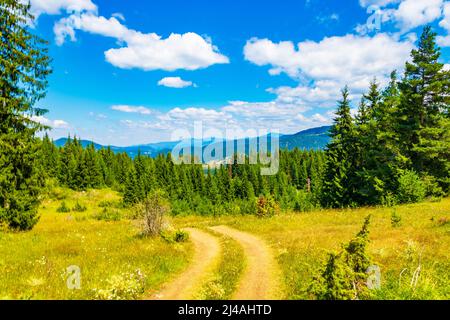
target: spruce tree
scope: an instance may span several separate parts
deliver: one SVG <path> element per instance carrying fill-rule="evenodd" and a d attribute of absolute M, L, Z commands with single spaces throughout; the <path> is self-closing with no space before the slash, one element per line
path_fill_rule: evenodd
<path fill-rule="evenodd" d="M 369 92 L 363 96 L 363 101 L 360 107 L 357 119 L 356 138 L 357 136 L 357 163 L 354 169 L 357 170 L 356 175 L 356 181 L 355 185 L 358 193 L 357 202 L 360 204 L 375 204 L 379 202 L 384 192 L 383 170 L 381 160 L 378 153 L 384 152 L 384 146 L 379 144 L 379 133 L 384 130 L 380 125 L 381 118 L 384 117 L 382 106 L 382 98 L 377 81 L 374 79 L 370 84 Z"/>
<path fill-rule="evenodd" d="M 46 133 L 43 138 L 40 150 L 40 157 L 42 168 L 45 172 L 44 172 L 48 178 L 57 178 L 58 174 L 59 154 L 57 148 L 53 142 L 49 137 L 47 133 Z"/>
<path fill-rule="evenodd" d="M 440 49 L 436 44 L 436 35 L 428 25 L 423 31 L 417 49 L 412 51 L 411 55 L 412 61 L 406 63 L 404 77 L 399 86 L 401 93 L 401 101 L 396 116 L 398 125 L 397 130 L 401 144 L 401 150 L 406 157 L 410 159 L 412 169 L 423 175 L 429 174 L 437 178 L 442 187 L 448 191 L 449 187 L 449 175 L 450 143 L 448 131 L 449 125 L 450 83 L 450 72 L 443 69 L 444 65 L 439 61 L 441 54 Z"/>
<path fill-rule="evenodd" d="M 43 116 L 45 110 L 35 107 L 36 103 L 45 96 L 47 84 L 47 77 L 51 71 L 49 66 L 50 60 L 47 54 L 46 42 L 31 33 L 26 23 L 33 18 L 30 13 L 30 6 L 16 0 L 1 0 L 0 5 L 0 139 L 0 224 L 5 222 L 11 229 L 30 230 L 38 222 L 38 215 L 39 195 L 44 182 L 44 176 L 38 165 L 39 145 L 35 134 L 46 128 L 37 122 L 35 117 Z"/>
<path fill-rule="evenodd" d="M 354 199 L 353 178 L 352 174 L 354 159 L 354 125 L 350 110 L 349 91 L 346 86 L 342 92 L 343 99 L 339 103 L 334 124 L 330 132 L 332 141 L 328 145 L 326 151 L 326 157 L 327 157 L 322 198 L 323 205 L 327 207 L 346 207 L 352 204 Z"/>
<path fill-rule="evenodd" d="M 124 193 L 123 202 L 127 205 L 133 205 L 139 202 L 141 197 L 137 179 L 136 172 L 134 168 L 131 168 L 128 173 L 126 181 L 124 188 Z"/>

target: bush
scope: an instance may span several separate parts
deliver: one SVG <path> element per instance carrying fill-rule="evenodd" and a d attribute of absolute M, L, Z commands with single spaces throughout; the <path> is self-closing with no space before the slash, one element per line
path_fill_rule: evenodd
<path fill-rule="evenodd" d="M 392 207 L 396 205 L 398 201 L 396 196 L 394 195 L 390 192 L 386 192 L 381 198 L 381 205 L 385 207 Z"/>
<path fill-rule="evenodd" d="M 174 216 L 180 216 L 188 214 L 191 212 L 191 208 L 189 203 L 185 200 L 175 200 L 174 202 L 173 200 L 171 214 Z"/>
<path fill-rule="evenodd" d="M 87 207 L 86 206 L 81 204 L 78 201 L 75 206 L 72 209 L 72 211 L 77 212 L 83 212 L 87 211 Z"/>
<path fill-rule="evenodd" d="M 427 175 L 422 178 L 422 179 L 425 189 L 425 193 L 427 197 L 430 197 L 434 199 L 440 199 L 444 197 L 445 193 L 436 180 L 436 178 L 432 176 Z"/>
<path fill-rule="evenodd" d="M 189 233 L 181 230 L 177 230 L 175 233 L 174 238 L 175 242 L 185 242 L 189 240 Z"/>
<path fill-rule="evenodd" d="M 240 206 L 240 214 L 245 215 L 253 215 L 258 212 L 257 211 L 256 203 L 255 199 L 250 199 L 252 200 L 241 200 L 240 203 L 239 208 Z"/>
<path fill-rule="evenodd" d="M 181 230 L 177 230 L 173 232 L 165 230 L 166 231 L 161 231 L 160 236 L 166 241 L 170 243 L 179 243 L 188 241 L 189 237 L 189 233 Z"/>
<path fill-rule="evenodd" d="M 67 205 L 65 201 L 63 201 L 60 206 L 60 207 L 57 208 L 57 212 L 60 213 L 69 213 L 71 211 L 69 207 Z"/>
<path fill-rule="evenodd" d="M 68 198 L 69 194 L 69 190 L 65 188 L 60 187 L 56 186 L 59 184 L 52 179 L 49 180 L 50 185 L 47 185 L 48 195 L 50 199 L 53 199 L 61 201 L 61 200 L 65 200 Z"/>
<path fill-rule="evenodd" d="M 370 216 L 368 215 L 361 230 L 348 244 L 342 246 L 343 250 L 339 253 L 330 253 L 326 262 L 320 274 L 314 277 L 309 289 L 309 293 L 319 300 L 353 300 L 368 296 L 367 282 L 368 278 L 367 270 L 371 264 L 371 260 L 366 251 L 369 241 L 368 237 L 369 233 Z"/>
<path fill-rule="evenodd" d="M 196 201 L 195 206 L 195 212 L 200 215 L 203 216 L 209 216 L 214 215 L 215 204 L 214 206 L 211 202 L 212 201 L 210 201 L 206 199 L 203 199 L 199 201 Z"/>
<path fill-rule="evenodd" d="M 112 201 L 107 200 L 103 200 L 98 203 L 98 207 L 103 208 L 110 208 L 115 206 L 115 203 Z"/>
<path fill-rule="evenodd" d="M 26 203 L 17 205 L 15 205 L 14 208 L 10 208 L 7 210 L 0 208 L 0 229 L 9 229 L 17 231 L 28 231 L 32 229 L 36 225 L 39 220 L 40 216 L 37 209 L 28 205 Z"/>
<path fill-rule="evenodd" d="M 305 212 L 312 211 L 315 207 L 312 194 L 307 192 L 303 190 L 299 190 L 297 193 L 294 206 L 293 209 L 297 212 Z"/>
<path fill-rule="evenodd" d="M 101 221 L 120 221 L 122 217 L 121 212 L 115 209 L 104 208 L 100 213 L 94 215 L 94 218 Z"/>
<path fill-rule="evenodd" d="M 395 209 L 394 209 L 391 214 L 391 226 L 395 228 L 401 226 L 401 223 L 402 219 L 400 215 L 399 215 Z"/>
<path fill-rule="evenodd" d="M 134 300 L 139 299 L 141 295 L 145 292 L 145 277 L 138 268 L 134 273 L 124 273 L 120 275 L 113 276 L 112 278 L 107 281 L 107 286 L 108 285 L 106 289 L 95 289 L 95 299 L 100 300 Z"/>
<path fill-rule="evenodd" d="M 317 300 L 349 300 L 354 299 L 354 292 L 351 279 L 352 271 L 343 261 L 341 254 L 329 253 L 327 260 L 320 275 L 315 277 L 308 290 Z"/>
<path fill-rule="evenodd" d="M 422 201 L 425 197 L 426 190 L 424 184 L 416 173 L 413 171 L 406 170 L 404 174 L 399 178 L 398 183 L 399 181 L 398 200 L 402 203 L 413 203 Z"/>
<path fill-rule="evenodd" d="M 165 197 L 163 192 L 159 191 L 155 191 L 147 196 L 147 198 L 136 206 L 136 209 L 143 218 L 142 223 L 142 234 L 145 236 L 155 236 L 160 234 L 163 229 L 165 221 L 165 215 L 170 211 L 170 207 L 169 203 Z"/>
<path fill-rule="evenodd" d="M 278 211 L 278 207 L 275 201 L 272 196 L 269 195 L 268 197 L 262 196 L 259 197 L 256 202 L 256 215 L 259 217 L 270 217 L 274 216 L 277 212 Z"/>

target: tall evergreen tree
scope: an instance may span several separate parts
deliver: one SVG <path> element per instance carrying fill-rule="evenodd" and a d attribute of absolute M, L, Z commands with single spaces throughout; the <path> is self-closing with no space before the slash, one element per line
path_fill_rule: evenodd
<path fill-rule="evenodd" d="M 384 146 L 380 146 L 378 141 L 379 133 L 384 129 L 379 126 L 380 120 L 384 116 L 382 112 L 382 98 L 377 81 L 374 79 L 370 85 L 369 92 L 363 96 L 364 101 L 360 107 L 357 119 L 356 135 L 357 141 L 357 162 L 354 169 L 356 172 L 356 181 L 355 185 L 358 193 L 356 200 L 359 204 L 375 204 L 379 202 L 384 192 L 384 184 L 383 175 L 381 167 L 383 165 L 379 161 L 378 153 L 382 153 Z"/>
<path fill-rule="evenodd" d="M 142 193 L 142 191 L 139 185 L 135 169 L 131 168 L 128 173 L 126 182 L 124 188 L 124 196 L 123 200 L 125 204 L 130 205 L 132 205 L 138 203 L 143 198 Z"/>
<path fill-rule="evenodd" d="M 399 86 L 401 94 L 401 101 L 397 113 L 398 132 L 403 154 L 410 159 L 412 167 L 417 173 L 434 175 L 445 189 L 449 190 L 449 173 L 450 143 L 448 131 L 450 96 L 450 72 L 443 69 L 444 65 L 439 62 L 441 53 L 436 44 L 436 35 L 428 25 L 424 29 L 419 41 L 418 48 L 411 53 L 412 61 L 406 63 L 404 77 Z"/>
<path fill-rule="evenodd" d="M 39 203 L 39 195 L 42 188 L 44 176 L 37 164 L 39 144 L 35 136 L 37 132 L 46 128 L 37 122 L 35 118 L 43 115 L 46 111 L 35 107 L 36 102 L 45 96 L 47 84 L 47 77 L 51 71 L 49 66 L 50 60 L 47 54 L 47 45 L 43 40 L 32 34 L 26 22 L 33 19 L 30 13 L 30 6 L 16 0 L 1 0 L 0 5 L 0 139 L 0 223 L 4 223 L 14 229 L 27 230 L 32 228 L 38 220 L 37 210 Z"/>
<path fill-rule="evenodd" d="M 345 207 L 351 205 L 353 201 L 354 195 L 352 176 L 352 171 L 354 159 L 354 125 L 350 110 L 349 91 L 346 86 L 342 92 L 343 99 L 339 102 L 338 109 L 336 113 L 336 117 L 330 133 L 332 140 L 327 147 L 326 152 L 327 158 L 322 198 L 323 205 L 327 207 Z"/>

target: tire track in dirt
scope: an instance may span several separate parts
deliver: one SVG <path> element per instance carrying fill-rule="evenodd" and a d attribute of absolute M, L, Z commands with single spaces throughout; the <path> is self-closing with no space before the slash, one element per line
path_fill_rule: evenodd
<path fill-rule="evenodd" d="M 278 299 L 281 297 L 280 274 L 277 263 L 272 254 L 271 250 L 264 241 L 253 235 L 230 228 L 226 226 L 217 226 L 209 228 L 215 231 L 230 237 L 239 242 L 243 248 L 247 259 L 247 265 L 237 289 L 233 296 L 234 300 L 265 300 Z"/>
<path fill-rule="evenodd" d="M 194 245 L 194 254 L 191 265 L 179 276 L 171 282 L 164 286 L 158 293 L 154 294 L 149 298 L 152 300 L 185 300 L 194 299 L 196 292 L 213 272 L 220 259 L 221 251 L 221 246 L 219 240 L 215 237 L 205 232 L 192 228 L 188 228 L 184 230 L 189 232 L 190 238 Z"/>

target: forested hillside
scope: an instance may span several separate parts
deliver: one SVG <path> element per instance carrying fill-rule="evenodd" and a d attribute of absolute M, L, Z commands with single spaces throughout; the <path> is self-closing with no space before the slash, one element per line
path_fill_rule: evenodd
<path fill-rule="evenodd" d="M 231 164 L 213 168 L 190 164 L 174 165 L 170 155 L 161 155 L 153 159 L 139 154 L 133 159 L 124 153 L 116 154 L 109 148 L 97 150 L 93 144 L 84 149 L 78 140 L 69 140 L 64 147 L 56 148 L 46 136 L 42 144 L 43 166 L 49 178 L 56 177 L 61 184 L 77 190 L 107 186 L 123 192 L 125 204 L 133 204 L 143 200 L 150 191 L 162 188 L 171 200 L 176 214 L 189 212 L 201 214 L 256 213 L 256 197 L 274 200 L 281 209 L 308 210 L 319 207 L 355 207 L 359 206 L 416 202 L 428 197 L 441 197 L 449 193 L 450 181 L 450 125 L 449 112 L 450 74 L 439 61 L 439 50 L 435 43 L 435 35 L 428 26 L 424 31 L 417 50 L 412 51 L 412 62 L 406 63 L 405 74 L 399 80 L 396 71 L 392 72 L 390 84 L 381 89 L 375 78 L 360 104 L 356 117 L 352 117 L 348 88 L 343 89 L 334 125 L 331 129 L 331 140 L 325 151 L 281 150 L 279 174 L 272 176 L 261 176 L 259 165 L 238 165 L 236 160 Z"/>
<path fill-rule="evenodd" d="M 84 149 L 78 140 L 69 140 L 63 148 L 56 147 L 49 138 L 45 136 L 42 147 L 42 164 L 49 177 L 57 177 L 58 183 L 76 190 L 84 190 L 91 188 L 111 187 L 123 192 L 125 204 L 133 204 L 143 200 L 150 191 L 163 188 L 172 201 L 175 214 L 189 212 L 202 214 L 241 213 L 255 213 L 255 196 L 263 195 L 274 198 L 284 209 L 306 210 L 318 206 L 325 160 L 323 151 L 301 151 L 297 149 L 293 151 L 281 151 L 280 160 L 280 173 L 274 176 L 262 176 L 258 165 L 243 165 L 235 163 L 210 170 L 201 165 L 184 164 L 175 166 L 170 155 L 160 155 L 155 158 L 139 155 L 133 159 L 125 153 L 116 154 L 109 148 L 96 151 L 93 144 Z"/>
<path fill-rule="evenodd" d="M 327 126 L 305 130 L 292 135 L 281 135 L 279 143 L 281 149 L 293 150 L 294 148 L 310 150 L 309 149 L 323 150 L 330 141 L 329 132 L 331 127 Z M 79 143 L 84 147 L 86 147 L 93 143 L 96 150 L 109 147 L 113 151 L 117 153 L 126 153 L 133 158 L 139 154 L 146 155 L 150 157 L 155 157 L 159 155 L 167 155 L 177 144 L 184 143 L 193 144 L 195 141 L 183 141 L 152 143 L 148 144 L 123 147 L 111 146 L 104 146 L 92 141 L 83 140 L 79 140 Z M 70 138 L 61 138 L 54 141 L 54 144 L 58 147 L 64 147 Z M 202 141 L 202 148 L 204 149 L 209 146 L 211 147 L 215 143 L 212 139 L 211 141 Z M 249 140 L 257 139 L 259 138 L 253 138 L 251 139 L 245 139 L 246 151 L 248 148 Z M 243 142 L 241 140 L 235 140 L 235 144 Z M 226 142 L 224 142 L 224 150 L 226 150 Z"/>

